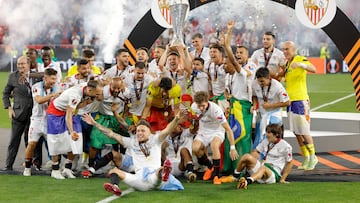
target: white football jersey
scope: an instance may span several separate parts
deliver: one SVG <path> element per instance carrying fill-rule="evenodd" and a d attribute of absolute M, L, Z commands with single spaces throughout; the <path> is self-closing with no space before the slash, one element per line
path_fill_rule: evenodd
<path fill-rule="evenodd" d="M 286 163 L 291 161 L 292 159 L 292 149 L 291 145 L 287 142 L 285 140 L 281 139 L 278 143 L 274 144 L 273 143 L 269 145 L 269 141 L 265 138 L 256 148 L 257 151 L 261 153 L 265 153 L 266 154 L 266 158 L 265 163 L 268 163 L 272 165 L 274 169 L 279 173 L 277 174 L 281 174 L 282 170 L 283 170 Z"/>
<path fill-rule="evenodd" d="M 282 51 L 276 48 L 275 47 L 271 55 L 271 53 L 265 53 L 266 57 L 270 57 L 269 61 L 268 62 L 267 68 L 272 69 L 275 73 L 279 73 L 279 68 L 280 66 L 284 66 L 286 62 L 285 57 Z M 257 68 L 264 67 L 266 62 L 264 55 L 264 48 L 262 48 L 255 51 L 254 52 L 251 57 L 251 61 L 257 64 Z"/>
<path fill-rule="evenodd" d="M 196 54 L 196 49 L 193 50 L 189 53 L 195 57 L 193 58 L 199 57 L 203 59 L 204 60 L 204 64 L 205 64 L 209 63 L 211 58 L 210 57 L 210 49 L 207 47 L 203 47 L 202 51 L 201 51 L 200 55 L 198 54 Z"/>
<path fill-rule="evenodd" d="M 51 61 L 51 63 L 46 67 L 45 68 L 43 63 L 38 63 L 38 72 L 44 72 L 46 68 L 51 68 L 57 71 L 57 82 L 59 85 L 62 81 L 62 72 L 60 66 L 61 65 L 57 62 Z"/>
<path fill-rule="evenodd" d="M 156 135 L 151 135 L 149 136 L 149 140 L 145 143 L 143 143 L 141 148 L 136 136 L 127 137 L 123 137 L 124 146 L 126 147 L 128 152 L 132 158 L 135 169 L 135 173 L 137 173 L 143 169 L 144 168 L 146 168 L 156 170 L 161 167 L 161 146 L 162 142 L 159 141 L 159 134 L 154 134 Z M 146 156 L 144 152 L 146 152 L 147 156 Z"/>
<path fill-rule="evenodd" d="M 225 81 L 226 73 L 224 69 L 223 68 L 223 64 L 219 65 L 215 65 L 215 63 L 211 63 L 205 66 L 205 72 L 207 72 L 209 73 L 211 78 L 212 92 L 214 95 L 215 96 L 219 96 L 223 94 L 225 90 Z"/>
<path fill-rule="evenodd" d="M 119 107 L 117 111 L 119 113 L 123 112 L 125 103 L 125 99 L 126 100 L 130 99 L 130 92 L 128 88 L 126 88 L 124 92 L 120 92 L 118 96 L 119 97 L 114 97 L 111 92 L 110 89 L 110 85 L 107 85 L 103 87 L 103 94 L 104 98 L 99 105 L 99 113 L 103 114 L 104 115 L 114 115 L 111 109 L 112 104 L 115 103 L 119 104 Z"/>
<path fill-rule="evenodd" d="M 201 116 L 199 124 L 199 127 L 198 134 L 202 134 L 204 135 L 218 133 L 224 134 L 225 130 L 222 125 L 223 123 L 227 122 L 226 118 L 221 108 L 216 104 L 210 101 L 209 100 L 209 105 L 207 109 L 202 115 L 202 113 L 195 102 L 191 105 L 192 110 L 196 113 L 196 115 L 200 117 Z"/>
<path fill-rule="evenodd" d="M 262 97 L 266 96 L 269 103 L 287 102 L 289 99 L 288 95 L 285 89 L 282 85 L 281 83 L 274 79 L 271 79 L 271 83 L 269 91 L 269 86 L 264 86 L 266 87 L 261 88 L 257 80 L 254 80 L 252 85 L 253 89 L 253 96 L 255 96 L 258 98 L 259 106 L 259 112 L 261 113 L 272 112 L 279 111 L 277 112 L 282 112 L 282 108 L 280 107 L 281 108 L 264 109 L 262 106 L 264 102 L 264 98 Z"/>
<path fill-rule="evenodd" d="M 69 106 L 74 109 L 76 109 L 77 105 L 81 102 L 85 95 L 85 92 L 84 92 L 87 85 L 87 83 L 82 83 L 82 84 L 75 86 L 65 90 L 61 95 L 54 100 L 54 104 L 55 108 L 61 111 L 66 111 L 67 106 Z"/>
<path fill-rule="evenodd" d="M 146 101 L 147 91 L 149 84 L 156 78 L 154 78 L 147 74 L 145 74 L 143 80 L 141 81 L 135 81 L 134 79 L 134 75 L 133 73 L 128 76 L 130 77 L 125 78 L 125 82 L 130 93 L 131 102 L 131 106 L 129 110 L 129 112 L 138 116 L 141 116 L 143 110 L 146 104 Z M 136 92 L 140 98 L 140 103 L 137 102 Z"/>
<path fill-rule="evenodd" d="M 209 90 L 209 83 L 208 74 L 205 72 L 199 71 L 196 76 L 195 75 L 193 79 L 192 92 L 194 93 L 200 91 L 204 91 L 208 92 Z M 190 80 L 192 77 L 194 76 L 190 76 Z"/>
<path fill-rule="evenodd" d="M 226 88 L 232 96 L 239 100 L 242 100 L 251 101 L 251 95 L 248 86 L 247 72 L 242 68 L 241 68 L 239 73 L 235 71 L 232 75 L 228 74 L 226 76 Z"/>
<path fill-rule="evenodd" d="M 166 157 L 167 159 L 180 161 L 181 159 L 180 152 L 182 148 L 187 148 L 191 154 L 192 150 L 193 136 L 190 132 L 190 129 L 186 128 L 188 129 L 184 129 L 180 136 L 178 136 L 173 139 L 170 135 L 167 137 L 166 142 L 168 143 L 168 147 L 166 149 Z M 175 154 L 175 149 L 177 149 L 177 150 Z"/>
<path fill-rule="evenodd" d="M 45 117 L 46 115 L 46 111 L 50 102 L 46 102 L 42 104 L 40 104 L 35 101 L 35 97 L 38 96 L 39 96 L 43 97 L 53 93 L 57 92 L 58 89 L 56 85 L 53 86 L 53 87 L 46 90 L 44 88 L 44 81 L 42 81 L 37 83 L 32 86 L 32 90 L 33 104 L 32 113 L 31 117 L 34 118 Z"/>
<path fill-rule="evenodd" d="M 124 79 L 129 76 L 130 72 L 131 74 L 133 70 L 133 68 L 132 66 L 128 66 L 124 69 L 123 70 L 119 70 L 117 67 L 117 65 L 115 65 L 113 66 L 107 70 L 104 71 L 101 77 L 101 79 L 105 80 L 109 78 L 120 77 L 122 79 Z"/>

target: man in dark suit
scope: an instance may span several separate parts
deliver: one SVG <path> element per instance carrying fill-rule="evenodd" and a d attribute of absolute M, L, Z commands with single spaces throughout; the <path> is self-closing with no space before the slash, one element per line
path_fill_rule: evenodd
<path fill-rule="evenodd" d="M 25 56 L 20 56 L 17 61 L 17 70 L 9 75 L 8 80 L 3 92 L 3 100 L 5 109 L 8 109 L 9 117 L 11 120 L 12 127 L 11 128 L 11 136 L 7 154 L 6 163 L 4 170 L 10 171 L 13 170 L 13 165 L 18 152 L 19 146 L 21 142 L 21 137 L 24 132 L 25 134 L 24 138 L 25 142 L 25 145 L 27 145 L 27 138 L 29 127 L 30 122 L 30 118 L 32 111 L 33 103 L 31 91 L 31 85 L 36 82 L 33 78 L 29 78 L 30 68 L 30 63 L 29 58 Z M 10 100 L 13 96 L 13 107 Z"/>

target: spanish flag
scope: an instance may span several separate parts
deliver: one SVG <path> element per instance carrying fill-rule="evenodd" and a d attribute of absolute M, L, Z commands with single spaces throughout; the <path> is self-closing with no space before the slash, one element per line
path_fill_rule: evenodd
<path fill-rule="evenodd" d="M 225 139 L 224 150 L 224 163 L 223 172 L 227 173 L 232 174 L 234 170 L 237 166 L 238 161 L 242 155 L 246 154 L 251 152 L 251 147 L 252 125 L 252 115 L 250 112 L 251 102 L 243 100 L 238 100 L 233 97 L 230 100 L 230 113 L 228 119 L 231 128 L 234 134 L 235 146 L 237 151 L 239 155 L 239 159 L 232 162 L 229 155 L 230 150 L 230 146 L 228 138 Z"/>

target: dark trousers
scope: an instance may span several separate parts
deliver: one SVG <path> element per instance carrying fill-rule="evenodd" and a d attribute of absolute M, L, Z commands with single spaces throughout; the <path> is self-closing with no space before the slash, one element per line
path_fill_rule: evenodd
<path fill-rule="evenodd" d="M 12 119 L 11 136 L 10 141 L 8 147 L 6 162 L 6 163 L 5 167 L 11 169 L 12 169 L 16 158 L 21 141 L 21 138 L 24 133 L 24 137 L 25 147 L 26 147 L 28 143 L 28 134 L 30 122 L 30 119 L 26 121 L 21 122 L 14 119 Z M 36 147 L 34 156 L 34 160 L 42 161 L 42 145 L 38 144 Z"/>

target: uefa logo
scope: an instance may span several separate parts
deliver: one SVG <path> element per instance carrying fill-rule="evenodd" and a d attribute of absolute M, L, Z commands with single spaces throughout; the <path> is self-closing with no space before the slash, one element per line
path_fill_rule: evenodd
<path fill-rule="evenodd" d="M 326 26 L 332 21 L 335 16 L 337 7 L 336 8 L 336 4 L 335 0 L 297 0 L 295 5 L 295 9 L 296 15 L 300 22 L 304 25 L 310 28 L 315 29 L 319 29 Z"/>

